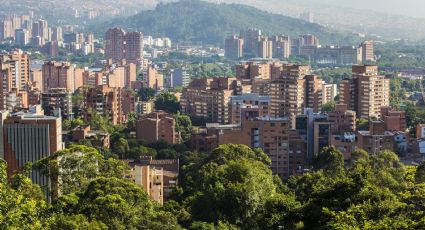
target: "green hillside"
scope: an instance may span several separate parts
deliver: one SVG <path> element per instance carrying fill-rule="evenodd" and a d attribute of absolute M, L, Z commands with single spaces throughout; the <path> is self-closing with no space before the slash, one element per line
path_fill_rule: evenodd
<path fill-rule="evenodd" d="M 184 0 L 177 2 L 158 5 L 155 10 L 143 11 L 136 15 L 131 17 L 118 19 L 111 22 L 96 26 L 97 31 L 106 31 L 107 27 L 120 26 L 127 29 L 142 31 L 145 35 L 162 36 L 167 36 L 176 41 L 183 41 L 200 42 L 211 44 L 222 44 L 225 37 L 233 33 L 237 33 L 242 29 L 254 27 L 262 29 L 264 34 L 288 34 L 292 36 L 296 36 L 308 33 L 317 35 L 323 43 L 337 43 L 348 40 L 343 35 L 330 30 L 319 25 L 306 22 L 298 19 L 270 13 L 248 6 L 236 4 L 217 4 L 196 0 Z"/>

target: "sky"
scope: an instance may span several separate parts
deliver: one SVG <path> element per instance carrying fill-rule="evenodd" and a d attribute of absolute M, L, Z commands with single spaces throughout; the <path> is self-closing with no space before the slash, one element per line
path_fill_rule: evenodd
<path fill-rule="evenodd" d="M 391 13 L 392 14 L 399 14 L 414 17 L 425 18 L 425 0 L 305 0 L 306 2 L 309 1 L 313 3 L 318 2 L 329 4 L 337 5 L 347 7 L 361 9 L 370 9 L 375 11 Z"/>

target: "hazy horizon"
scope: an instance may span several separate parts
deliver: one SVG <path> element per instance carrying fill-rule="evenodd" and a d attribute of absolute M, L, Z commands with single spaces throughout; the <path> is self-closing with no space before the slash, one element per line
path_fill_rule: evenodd
<path fill-rule="evenodd" d="M 425 18 L 425 2 L 421 0 L 402 0 L 404 1 L 396 0 L 358 0 L 354 1 L 350 0 L 320 0 L 320 2 L 313 0 L 304 0 L 303 3 L 309 3 L 310 1 L 312 7 L 317 6 L 317 4 L 322 4 L 333 5 L 342 7 L 346 7 L 358 9 L 370 10 L 377 11 L 385 13 L 403 15 L 412 17 Z"/>

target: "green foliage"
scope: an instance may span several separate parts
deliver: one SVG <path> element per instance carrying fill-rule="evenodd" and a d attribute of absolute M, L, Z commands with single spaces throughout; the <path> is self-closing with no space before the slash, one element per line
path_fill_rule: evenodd
<path fill-rule="evenodd" d="M 188 69 L 188 73 L 192 76 L 196 76 L 198 78 L 214 77 L 218 77 L 220 76 L 225 77 L 232 76 L 233 74 L 232 69 L 230 66 L 219 63 L 220 64 L 214 63 L 207 63 L 205 64 L 195 64 L 191 65 Z"/>
<path fill-rule="evenodd" d="M 131 130 L 135 130 L 138 117 L 136 113 L 134 112 L 130 112 L 132 113 L 127 114 L 127 128 Z"/>
<path fill-rule="evenodd" d="M 375 47 L 375 54 L 381 58 L 378 61 L 378 65 L 383 67 L 402 68 L 406 68 L 423 67 L 425 64 L 425 59 L 423 58 L 425 55 L 424 50 L 424 46 L 423 42 L 414 44 L 410 43 L 396 42 L 389 42 L 384 44 L 377 44 Z"/>
<path fill-rule="evenodd" d="M 62 129 L 65 130 L 69 131 L 74 129 L 79 126 L 81 126 L 85 124 L 84 120 L 83 120 L 80 118 L 75 118 L 77 119 L 68 120 L 70 119 L 65 119 L 62 123 Z"/>
<path fill-rule="evenodd" d="M 351 70 L 352 71 L 350 67 L 337 67 L 335 68 L 321 68 L 315 71 L 314 73 L 320 77 L 326 82 L 329 83 L 338 84 L 342 79 L 349 78 L 350 78 L 352 74 Z"/>
<path fill-rule="evenodd" d="M 327 113 L 325 112 L 330 112 L 335 111 L 336 103 L 333 101 L 329 102 L 328 102 L 322 105 L 322 112 Z"/>
<path fill-rule="evenodd" d="M 323 27 L 317 24 L 308 23 L 298 19 L 270 13 L 259 10 L 253 7 L 235 4 L 214 4 L 196 0 L 185 0 L 167 4 L 159 4 L 155 10 L 142 12 L 137 15 L 127 18 L 115 20 L 114 22 L 95 26 L 95 29 L 104 31 L 115 26 L 120 26 L 126 28 L 133 28 L 148 34 L 164 36 L 168 36 L 174 41 L 184 41 L 199 42 L 211 44 L 222 44 L 227 35 L 239 32 L 241 29 L 250 28 L 261 28 L 265 34 L 287 34 L 295 37 L 301 34 L 314 34 L 319 37 L 323 43 L 344 41 L 346 38 Z"/>
<path fill-rule="evenodd" d="M 88 120 L 86 122 L 90 125 L 93 130 L 101 130 L 107 132 L 112 132 L 112 126 L 110 123 L 109 119 L 106 114 L 103 116 L 97 113 L 97 111 L 91 108 L 88 108 L 86 112 L 87 112 L 88 116 Z"/>
<path fill-rule="evenodd" d="M 50 157 L 40 160 L 33 165 L 33 168 L 39 170 L 51 179 L 54 188 L 58 188 L 63 195 L 74 193 L 84 188 L 93 180 L 99 177 L 116 177 L 121 178 L 128 173 L 128 167 L 124 162 L 110 158 L 106 159 L 94 148 L 81 145 L 73 145 L 69 148 L 61 151 Z M 56 198 L 57 194 L 52 194 L 54 200 Z"/>
<path fill-rule="evenodd" d="M 389 226 L 395 226 L 395 229 L 415 229 L 420 226 L 423 213 L 418 214 L 413 210 L 418 208 L 417 203 L 412 206 L 413 198 L 412 193 L 418 189 L 412 182 L 411 175 L 415 173 L 407 170 L 399 160 L 396 154 L 391 152 L 382 152 L 371 157 L 362 150 L 358 150 L 352 160 L 351 167 L 344 171 L 337 177 L 321 171 L 308 173 L 298 178 L 293 178 L 289 181 L 288 185 L 297 195 L 303 206 L 301 218 L 306 229 L 385 229 Z M 332 174 L 341 171 L 337 169 Z"/>
<path fill-rule="evenodd" d="M 155 102 L 155 106 L 156 110 L 160 110 L 173 114 L 177 113 L 180 109 L 180 104 L 178 101 L 177 97 L 172 94 L 173 93 L 164 92 L 160 94 L 159 94 L 156 99 Z"/>
<path fill-rule="evenodd" d="M 164 210 L 155 203 L 150 200 L 144 189 L 123 177 L 128 174 L 128 167 L 126 163 L 111 158 L 106 159 L 95 149 L 89 147 L 75 145 L 67 149 L 35 163 L 34 168 L 51 177 L 52 181 L 58 183 L 52 185 L 61 191 L 60 196 L 50 205 L 44 200 L 44 196 L 38 186 L 32 184 L 30 179 L 18 173 L 8 182 L 4 180 L 0 181 L 0 229 L 140 229 L 180 229 L 175 216 L 171 212 Z M 5 163 L 0 161 L 0 175 L 5 175 Z"/>
<path fill-rule="evenodd" d="M 163 149 L 159 151 L 156 157 L 156 159 L 177 159 L 177 152 L 173 149 Z"/>
<path fill-rule="evenodd" d="M 143 87 L 139 89 L 138 94 L 141 100 L 144 101 L 148 101 L 154 98 L 156 93 L 156 91 L 154 89 L 146 87 Z"/>
<path fill-rule="evenodd" d="M 422 162 L 418 167 L 415 174 L 415 182 L 418 183 L 425 183 L 425 162 Z"/>
<path fill-rule="evenodd" d="M 180 135 L 183 142 L 186 142 L 190 140 L 193 130 L 191 118 L 189 116 L 178 113 L 178 114 L 175 115 L 174 118 L 176 122 L 176 131 L 181 134 Z"/>
<path fill-rule="evenodd" d="M 279 185 L 274 179 L 269 168 L 270 161 L 266 155 L 260 150 L 241 145 L 222 145 L 213 151 L 208 156 L 202 157 L 198 154 L 194 154 L 181 161 L 185 162 L 185 166 L 182 170 L 184 175 L 183 187 L 185 200 L 183 203 L 189 203 L 188 207 L 191 212 L 193 221 L 202 221 L 193 223 L 190 229 L 212 229 L 216 228 L 220 229 L 220 223 L 226 223 L 224 229 L 234 228 L 232 226 L 245 229 L 259 229 L 262 220 L 271 229 L 281 224 L 285 226 L 292 226 L 292 222 L 288 220 L 289 210 L 292 210 L 298 205 L 293 194 L 279 194 Z M 280 207 L 276 204 L 283 200 L 293 201 L 285 206 Z M 265 209 L 269 207 L 281 212 L 279 213 L 269 213 Z M 192 162 L 188 165 L 187 161 Z"/>
<path fill-rule="evenodd" d="M 113 150 L 116 154 L 122 158 L 125 156 L 125 155 L 130 149 L 129 145 L 127 140 L 123 138 L 119 138 L 118 141 L 115 142 L 113 146 Z"/>
<path fill-rule="evenodd" d="M 357 125 L 356 129 L 360 131 L 365 131 L 369 130 L 369 120 L 368 120 L 364 118 L 358 118 L 356 121 L 356 127 Z"/>
<path fill-rule="evenodd" d="M 69 215 L 75 215 L 84 214 L 90 220 L 94 220 L 107 226 L 108 229 L 133 229 L 142 227 L 148 229 L 177 229 L 179 228 L 175 217 L 170 213 L 162 211 L 150 200 L 142 188 L 127 180 L 115 178 L 100 178 L 90 182 L 86 189 L 77 194 L 77 203 L 72 204 L 72 208 L 67 205 L 62 209 L 71 211 L 64 212 Z"/>
<path fill-rule="evenodd" d="M 341 175 L 344 171 L 344 158 L 341 152 L 334 147 L 330 147 L 326 147 L 321 150 L 319 154 L 315 158 L 313 162 L 313 165 L 316 170 L 323 170 L 327 175 L 336 177 Z"/>
<path fill-rule="evenodd" d="M 415 129 L 417 124 L 419 124 L 425 121 L 424 117 L 422 115 L 424 114 L 420 114 L 417 108 L 414 104 L 410 103 L 405 103 L 404 107 L 403 105 L 403 110 L 405 111 L 406 115 L 406 124 L 409 129 Z"/>
<path fill-rule="evenodd" d="M 36 185 L 32 184 L 31 180 L 25 176 L 20 174 L 15 174 L 15 175 L 10 182 L 6 180 L 6 162 L 0 159 L 0 174 L 1 178 L 0 185 L 0 229 L 43 229 L 48 225 L 45 221 L 44 216 L 48 204 L 44 199 L 41 189 Z"/>
<path fill-rule="evenodd" d="M 80 230 L 87 229 L 99 230 L 103 229 L 107 229 L 106 225 L 97 221 L 89 221 L 87 217 L 86 216 L 81 214 L 75 215 L 71 215 L 57 214 L 52 218 L 53 222 L 51 226 L 50 225 L 51 229 L 55 229 L 72 230 L 76 229 Z"/>

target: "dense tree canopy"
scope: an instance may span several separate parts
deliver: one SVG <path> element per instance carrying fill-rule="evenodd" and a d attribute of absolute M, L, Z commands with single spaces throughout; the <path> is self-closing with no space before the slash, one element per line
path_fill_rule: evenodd
<path fill-rule="evenodd" d="M 354 151 L 350 162 L 344 162 L 342 155 L 335 147 L 325 147 L 315 159 L 312 170 L 300 176 L 294 176 L 284 183 L 270 172 L 270 160 L 264 152 L 241 145 L 223 145 L 208 153 L 187 152 L 181 156 L 181 170 L 178 187 L 173 191 L 169 202 L 162 207 L 150 200 L 142 188 L 123 178 L 127 171 L 125 164 L 112 158 L 107 159 L 95 149 L 89 147 L 76 145 L 32 165 L 52 177 L 61 177 L 59 196 L 50 204 L 46 202 L 40 188 L 23 174 L 17 174 L 7 181 L 5 162 L 0 160 L 0 228 L 5 229 L 176 229 L 182 228 L 193 229 L 373 229 L 425 229 L 425 167 L 423 162 L 419 167 L 403 165 L 395 153 L 386 151 L 372 155 L 361 149 Z M 158 154 L 172 154 L 169 146 L 159 143 L 149 146 L 159 150 Z M 129 146 L 135 146 L 134 141 L 128 141 Z"/>
<path fill-rule="evenodd" d="M 186 142 L 190 140 L 193 130 L 191 118 L 189 116 L 178 113 L 174 116 L 176 123 L 176 131 L 181 134 L 180 135 L 183 142 Z"/>
<path fill-rule="evenodd" d="M 139 89 L 138 94 L 141 100 L 144 101 L 148 101 L 154 98 L 154 97 L 156 93 L 156 91 L 154 89 L 146 87 L 143 87 Z"/>
<path fill-rule="evenodd" d="M 162 92 L 164 93 L 159 94 L 156 99 L 155 102 L 155 106 L 156 110 L 160 110 L 173 114 L 177 113 L 180 109 L 180 104 L 178 101 L 177 97 L 175 96 L 171 93 L 167 92 Z"/>

